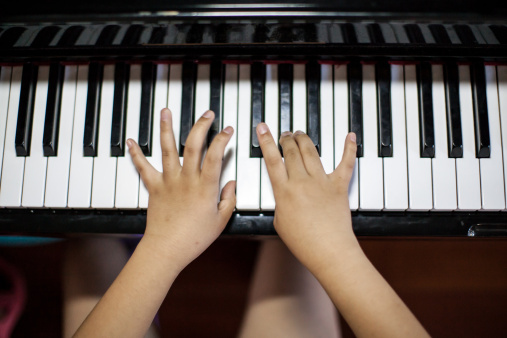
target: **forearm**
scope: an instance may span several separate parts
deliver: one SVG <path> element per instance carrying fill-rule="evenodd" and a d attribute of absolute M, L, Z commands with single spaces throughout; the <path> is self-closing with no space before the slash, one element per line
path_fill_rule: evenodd
<path fill-rule="evenodd" d="M 428 337 L 427 333 L 412 313 L 366 257 L 357 241 L 348 241 L 336 246 L 332 249 L 328 248 L 324 261 L 314 273 L 354 332 L 359 337 Z"/>
<path fill-rule="evenodd" d="M 75 337 L 137 337 L 144 336 L 169 289 L 180 271 L 179 267 L 171 263 L 171 255 L 162 252 L 152 239 L 145 237 L 140 242 L 130 259 L 109 289 L 78 330 Z"/>

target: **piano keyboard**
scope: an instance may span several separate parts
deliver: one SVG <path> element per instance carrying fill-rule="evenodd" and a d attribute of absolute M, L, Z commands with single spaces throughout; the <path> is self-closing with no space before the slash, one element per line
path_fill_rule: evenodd
<path fill-rule="evenodd" d="M 173 111 L 174 133 L 181 154 L 192 123 L 209 108 L 216 112 L 216 118 L 210 131 L 208 142 L 224 127 L 232 125 L 236 132 L 226 149 L 221 186 L 230 180 L 237 180 L 237 211 L 273 211 L 275 206 L 270 182 L 254 130 L 258 122 L 266 121 L 276 139 L 285 130 L 302 130 L 310 136 L 319 152 L 326 172 L 331 172 L 340 161 L 345 135 L 351 130 L 357 133 L 358 149 L 355 171 L 349 190 L 350 210 L 437 211 L 505 210 L 507 152 L 507 66 L 478 63 L 465 64 L 445 63 L 392 64 L 381 60 L 374 63 L 351 62 L 338 64 L 302 63 L 266 63 L 238 64 L 221 62 L 201 63 L 128 63 L 75 65 L 55 63 L 48 65 L 2 65 L 0 69 L 0 208 L 58 208 L 129 209 L 148 208 L 148 195 L 126 151 L 125 142 L 128 137 L 138 140 L 145 154 L 154 167 L 161 171 L 161 152 L 159 144 L 159 116 L 161 108 L 168 107 Z"/>

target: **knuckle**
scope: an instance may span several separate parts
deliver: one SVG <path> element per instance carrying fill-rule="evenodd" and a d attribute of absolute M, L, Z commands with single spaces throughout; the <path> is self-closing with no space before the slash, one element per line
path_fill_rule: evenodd
<path fill-rule="evenodd" d="M 267 165 L 270 166 L 274 166 L 279 164 L 280 162 L 278 158 L 273 156 L 264 156 L 264 159 Z"/>
<path fill-rule="evenodd" d="M 194 156 L 199 154 L 201 149 L 192 144 L 187 144 L 185 147 L 184 151 L 184 155 L 189 156 Z"/>
<path fill-rule="evenodd" d="M 289 147 L 286 149 L 284 149 L 283 154 L 284 152 L 284 157 L 290 157 L 292 158 L 297 156 L 299 152 L 295 147 Z"/>
<path fill-rule="evenodd" d="M 262 147 L 268 147 L 275 143 L 273 139 L 268 137 L 261 137 L 259 140 L 259 145 Z"/>

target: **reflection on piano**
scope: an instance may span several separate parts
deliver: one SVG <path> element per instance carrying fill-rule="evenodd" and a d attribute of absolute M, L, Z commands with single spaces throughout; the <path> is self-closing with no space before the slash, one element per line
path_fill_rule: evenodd
<path fill-rule="evenodd" d="M 181 155 L 193 122 L 210 107 L 216 114 L 207 143 L 224 127 L 232 125 L 237 132 L 226 149 L 221 186 L 230 180 L 237 180 L 237 209 L 225 233 L 235 234 L 272 234 L 275 205 L 272 190 L 254 129 L 261 120 L 267 122 L 276 138 L 283 130 L 302 130 L 310 136 L 319 152 L 326 171 L 330 173 L 340 160 L 345 136 L 351 130 L 357 134 L 358 150 L 355 171 L 349 194 L 355 232 L 360 235 L 507 235 L 506 207 L 507 145 L 507 26 L 504 7 L 494 9 L 465 2 L 462 13 L 454 14 L 448 3 L 422 11 L 423 1 L 417 1 L 402 11 L 389 2 L 383 11 L 372 10 L 364 0 L 347 9 L 315 2 L 313 7 L 295 2 L 291 8 L 272 3 L 261 9 L 252 4 L 209 6 L 197 1 L 164 5 L 150 2 L 148 13 L 133 5 L 113 19 L 96 13 L 111 13 L 114 4 L 100 4 L 95 0 L 69 14 L 56 7 L 33 7 L 30 14 L 15 8 L 0 15 L 0 228 L 4 233 L 143 232 L 149 196 L 124 148 L 127 137 L 137 139 L 148 160 L 161 170 L 161 151 L 159 145 L 159 112 L 164 106 L 172 109 L 176 140 Z"/>

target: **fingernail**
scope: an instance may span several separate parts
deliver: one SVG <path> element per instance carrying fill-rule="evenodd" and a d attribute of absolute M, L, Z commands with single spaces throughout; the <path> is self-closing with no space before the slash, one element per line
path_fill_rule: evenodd
<path fill-rule="evenodd" d="M 161 112 L 161 119 L 162 121 L 166 121 L 169 120 L 169 110 L 167 109 L 163 109 Z"/>
<path fill-rule="evenodd" d="M 224 129 L 223 130 L 224 132 L 228 134 L 232 134 L 233 132 L 233 128 L 230 126 L 229 126 Z"/>
<path fill-rule="evenodd" d="M 292 134 L 290 131 L 286 131 L 282 133 L 281 136 L 281 137 L 288 136 Z"/>
<path fill-rule="evenodd" d="M 133 146 L 132 140 L 130 139 L 128 139 L 127 142 L 126 142 L 129 149 Z"/>
<path fill-rule="evenodd" d="M 356 141 L 356 134 L 352 132 L 349 134 L 349 139 L 353 142 L 355 143 Z"/>
<path fill-rule="evenodd" d="M 304 132 L 299 130 L 298 130 L 293 134 L 296 135 L 304 134 Z"/>
<path fill-rule="evenodd" d="M 268 132 L 268 126 L 264 123 L 260 123 L 258 126 L 258 130 L 261 135 L 262 135 Z"/>
<path fill-rule="evenodd" d="M 211 118 L 213 114 L 213 112 L 209 110 L 205 112 L 202 116 L 206 118 Z"/>

